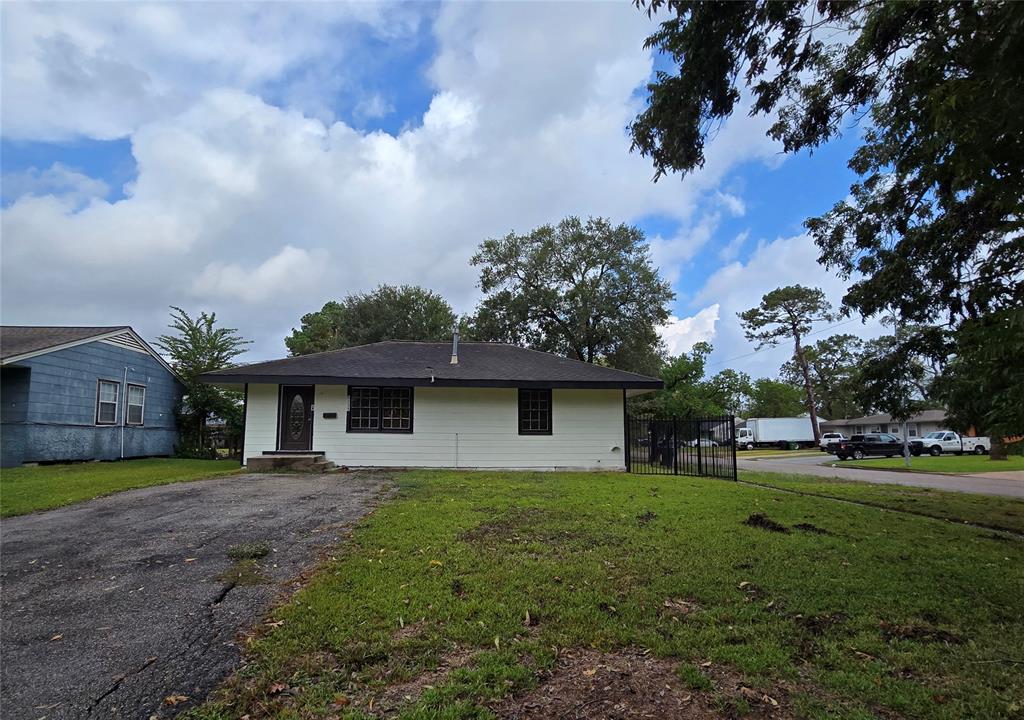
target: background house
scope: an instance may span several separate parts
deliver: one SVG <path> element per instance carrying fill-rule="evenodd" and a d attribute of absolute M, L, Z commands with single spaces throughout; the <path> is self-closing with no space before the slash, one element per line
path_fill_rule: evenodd
<path fill-rule="evenodd" d="M 284 453 L 319 453 L 335 464 L 348 466 L 625 469 L 625 400 L 627 395 L 661 388 L 661 380 L 501 343 L 462 343 L 455 352 L 450 343 L 384 342 L 255 364 L 204 374 L 202 381 L 244 389 L 246 401 L 243 460 Z"/>
<path fill-rule="evenodd" d="M 0 370 L 2 409 L 0 420 L 0 462 L 5 468 L 28 462 L 75 460 L 100 460 L 172 454 L 177 440 L 174 410 L 184 388 L 168 364 L 129 327 L 48 327 L 4 326 L 0 328 Z"/>
<path fill-rule="evenodd" d="M 840 432 L 848 437 L 855 434 L 883 432 L 902 436 L 900 423 L 887 414 L 877 414 L 858 418 L 824 421 L 821 426 L 823 432 Z M 937 430 L 947 429 L 946 420 L 946 411 L 941 410 L 926 410 L 913 415 L 907 422 L 907 434 L 909 438 L 920 437 Z"/>

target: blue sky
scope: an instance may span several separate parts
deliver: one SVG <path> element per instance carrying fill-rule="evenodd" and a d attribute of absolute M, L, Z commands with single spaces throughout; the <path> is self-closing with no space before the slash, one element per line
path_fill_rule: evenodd
<path fill-rule="evenodd" d="M 820 285 L 838 302 L 844 283 L 819 267 L 801 222 L 845 196 L 852 178 L 845 166 L 856 132 L 813 153 L 787 157 L 764 134 L 768 121 L 737 114 L 709 146 L 706 169 L 686 178 L 668 177 L 653 185 L 650 163 L 630 152 L 625 126 L 642 106 L 643 86 L 661 61 L 641 48 L 653 24 L 629 5 L 528 4 L 54 5 L 3 5 L 2 237 L 4 323 L 131 324 L 149 338 L 161 331 L 169 304 L 213 311 L 256 341 L 250 359 L 283 355 L 283 337 L 303 314 L 327 300 L 387 282 L 424 284 L 446 295 L 460 312 L 470 312 L 479 296 L 468 258 L 481 239 L 575 215 L 601 215 L 640 226 L 651 240 L 655 260 L 678 294 L 664 338 L 676 353 L 700 339 L 714 343 L 716 364 L 747 354 L 732 365 L 759 375 L 772 375 L 789 353 L 784 349 L 751 355 L 734 316 L 779 284 Z"/>

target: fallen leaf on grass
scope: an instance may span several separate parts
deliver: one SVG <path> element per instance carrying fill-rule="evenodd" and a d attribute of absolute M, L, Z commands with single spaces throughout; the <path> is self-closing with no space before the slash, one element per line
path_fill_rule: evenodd
<path fill-rule="evenodd" d="M 668 598 L 663 603 L 663 607 L 670 611 L 682 614 L 687 615 L 700 610 L 700 605 L 694 601 L 678 598 Z"/>
<path fill-rule="evenodd" d="M 269 694 L 272 695 L 280 694 L 290 690 L 289 684 L 277 681 L 271 684 L 269 690 Z"/>
<path fill-rule="evenodd" d="M 278 628 L 284 625 L 284 620 L 280 620 L 274 621 L 269 619 L 265 624 L 265 626 L 274 628 Z"/>

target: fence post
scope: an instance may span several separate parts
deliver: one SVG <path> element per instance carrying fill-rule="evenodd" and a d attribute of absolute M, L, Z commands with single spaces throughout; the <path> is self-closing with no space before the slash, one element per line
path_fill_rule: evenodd
<path fill-rule="evenodd" d="M 678 431 L 677 427 L 678 423 L 677 418 L 674 414 L 672 417 L 672 441 L 671 445 L 672 459 L 672 465 L 673 475 L 678 475 Z"/>
<path fill-rule="evenodd" d="M 698 419 L 696 421 L 696 437 L 695 441 L 697 460 L 697 471 L 698 475 L 703 475 L 702 450 L 701 434 L 702 424 L 702 420 Z"/>
<path fill-rule="evenodd" d="M 737 452 L 735 437 L 735 415 L 728 415 L 729 431 L 729 438 L 731 451 L 732 461 L 733 477 L 734 481 L 738 481 Z"/>
<path fill-rule="evenodd" d="M 627 472 L 631 472 L 631 452 L 630 450 L 632 439 L 631 417 L 624 411 L 624 439 L 625 443 L 624 452 L 624 463 Z"/>

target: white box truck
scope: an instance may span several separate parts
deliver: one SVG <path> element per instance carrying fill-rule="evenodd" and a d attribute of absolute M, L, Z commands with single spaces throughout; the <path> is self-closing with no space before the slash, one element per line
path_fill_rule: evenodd
<path fill-rule="evenodd" d="M 770 447 L 787 448 L 794 444 L 803 447 L 812 447 L 816 444 L 809 416 L 803 417 L 769 418 L 749 418 L 737 424 L 736 435 L 737 448 L 752 450 L 758 447 Z"/>

